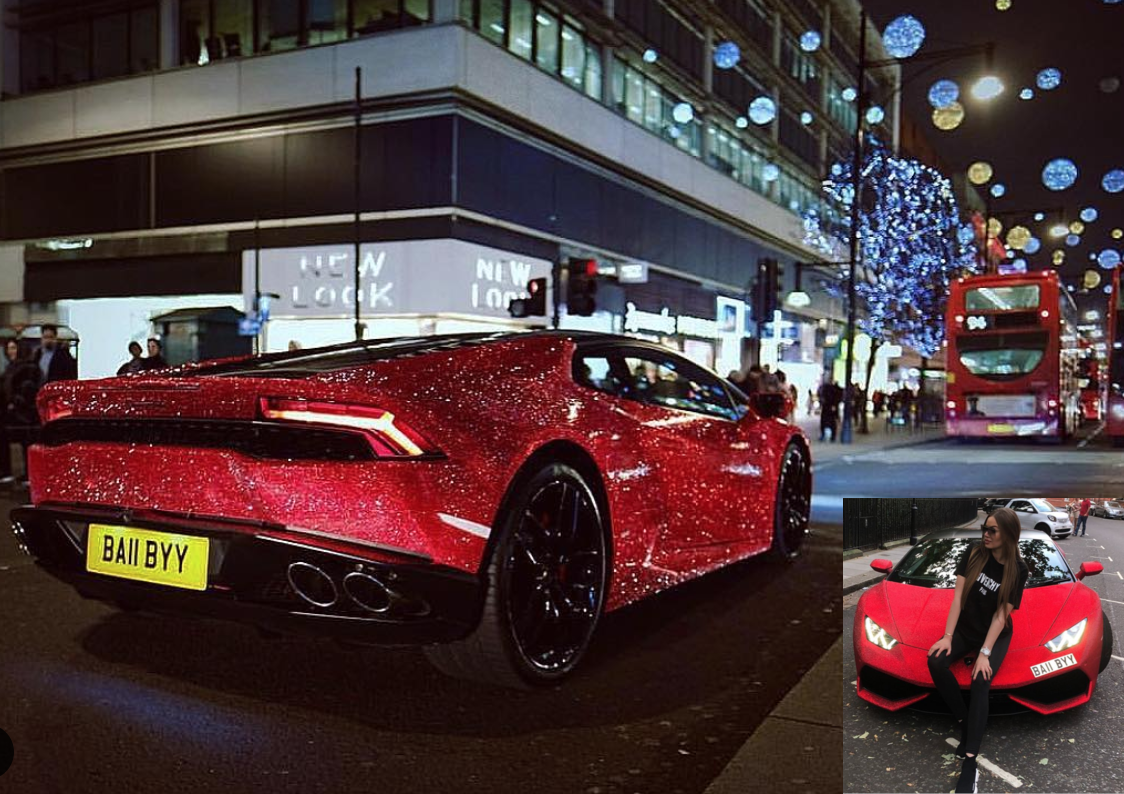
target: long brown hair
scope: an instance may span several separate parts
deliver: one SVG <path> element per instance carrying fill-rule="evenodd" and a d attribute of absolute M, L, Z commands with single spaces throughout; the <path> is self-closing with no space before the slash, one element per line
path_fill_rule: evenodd
<path fill-rule="evenodd" d="M 1010 602 L 1010 595 L 1018 580 L 1020 573 L 1018 562 L 1022 559 L 1018 544 L 1021 528 L 1017 514 L 1012 509 L 1004 507 L 994 511 L 989 518 L 994 518 L 999 531 L 999 535 L 1004 553 L 1004 572 L 999 591 L 998 607 Z M 962 593 L 961 610 L 965 607 L 969 593 L 986 563 L 991 553 L 981 542 L 972 551 L 967 563 L 965 576 L 967 585 Z"/>

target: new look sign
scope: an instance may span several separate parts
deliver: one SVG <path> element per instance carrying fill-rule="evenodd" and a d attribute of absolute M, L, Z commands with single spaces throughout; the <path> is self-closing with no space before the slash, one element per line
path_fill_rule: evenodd
<path fill-rule="evenodd" d="M 510 299 L 526 297 L 529 280 L 551 276 L 552 263 L 458 240 L 440 239 L 363 244 L 360 248 L 360 274 L 359 297 L 362 315 L 459 314 L 509 318 L 507 307 Z M 342 318 L 354 314 L 354 246 L 338 245 L 271 249 L 259 251 L 260 293 L 276 295 L 269 304 L 272 318 Z M 243 291 L 247 313 L 252 310 L 255 279 L 254 250 L 243 251 L 242 268 Z"/>

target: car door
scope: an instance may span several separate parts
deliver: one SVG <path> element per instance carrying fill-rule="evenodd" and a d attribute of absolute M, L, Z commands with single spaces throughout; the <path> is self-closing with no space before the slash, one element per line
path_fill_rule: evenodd
<path fill-rule="evenodd" d="M 1034 529 L 1038 521 L 1037 512 L 1031 503 L 1027 500 L 1016 500 L 1011 501 L 1009 507 L 1018 515 L 1020 526 L 1024 529 Z"/>
<path fill-rule="evenodd" d="M 688 549 L 751 540 L 753 528 L 761 524 L 761 504 L 754 497 L 766 469 L 756 457 L 756 449 L 739 427 L 740 413 L 719 379 L 688 360 L 663 349 L 636 346 L 621 348 L 621 377 L 627 379 L 629 400 L 645 431 L 644 436 L 668 509 L 667 534 L 661 541 L 668 549 Z"/>

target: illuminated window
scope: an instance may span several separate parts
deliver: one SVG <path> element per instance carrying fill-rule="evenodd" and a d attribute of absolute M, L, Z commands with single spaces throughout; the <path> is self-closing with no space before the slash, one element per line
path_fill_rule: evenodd
<path fill-rule="evenodd" d="M 509 49 L 518 56 L 526 60 L 531 60 L 533 49 L 533 31 L 532 26 L 534 14 L 534 8 L 530 0 L 511 0 L 510 19 Z"/>
<path fill-rule="evenodd" d="M 535 33 L 536 37 L 535 46 L 535 61 L 538 66 L 548 72 L 557 73 L 559 68 L 559 50 L 560 26 L 558 17 L 540 6 L 535 15 Z"/>

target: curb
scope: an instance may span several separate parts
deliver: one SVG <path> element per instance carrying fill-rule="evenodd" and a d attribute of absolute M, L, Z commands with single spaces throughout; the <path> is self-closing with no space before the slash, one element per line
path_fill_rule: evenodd
<path fill-rule="evenodd" d="M 802 794 L 809 791 L 842 792 L 841 714 L 837 698 L 825 697 L 825 693 L 838 691 L 839 668 L 843 658 L 843 637 L 842 633 L 761 723 L 718 776 L 705 790 L 704 794 L 744 794 L 749 791 L 767 791 L 779 794 Z"/>
<path fill-rule="evenodd" d="M 911 438 L 892 442 L 882 445 L 867 447 L 851 445 L 842 445 L 826 442 L 813 442 L 812 451 L 814 464 L 817 448 L 842 449 L 854 449 L 856 454 L 863 452 L 875 452 L 912 446 L 916 446 L 948 440 L 948 435 L 941 434 L 933 437 L 915 439 Z M 848 453 L 842 452 L 837 456 L 832 456 L 832 459 L 843 456 Z"/>
<path fill-rule="evenodd" d="M 843 582 L 843 595 L 845 596 L 863 588 L 882 579 L 886 575 L 873 571 L 869 572 L 871 573 L 851 578 Z"/>

